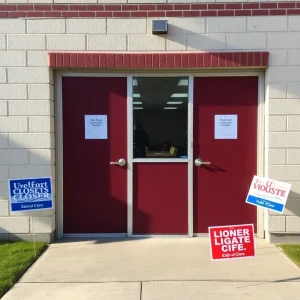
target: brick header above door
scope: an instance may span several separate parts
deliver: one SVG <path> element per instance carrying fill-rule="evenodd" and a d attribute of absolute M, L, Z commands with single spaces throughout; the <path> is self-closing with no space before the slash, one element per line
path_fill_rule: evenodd
<path fill-rule="evenodd" d="M 93 68 L 116 69 L 186 69 L 209 68 L 266 68 L 268 65 L 269 52 L 221 52 L 201 53 L 197 52 L 191 53 L 96 53 L 56 52 L 52 52 L 48 54 L 49 60 L 49 67 L 54 68 Z"/>
<path fill-rule="evenodd" d="M 275 2 L 231 3 L 202 3 L 180 4 L 0 4 L 0 18 L 91 18 L 135 18 L 158 17 L 206 17 L 229 16 L 260 16 L 283 15 L 300 15 L 300 2 L 296 1 L 290 2 L 273 1 Z"/>

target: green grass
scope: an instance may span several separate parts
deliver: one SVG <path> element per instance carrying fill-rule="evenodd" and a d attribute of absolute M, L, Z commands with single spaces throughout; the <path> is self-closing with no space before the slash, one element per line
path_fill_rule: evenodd
<path fill-rule="evenodd" d="M 281 244 L 280 247 L 290 259 L 300 267 L 300 244 Z"/>
<path fill-rule="evenodd" d="M 41 242 L 36 242 L 36 250 L 37 256 L 35 257 L 34 251 L 34 247 L 32 242 L 18 242 L 0 241 L 0 299 L 13 285 L 24 273 L 28 268 L 35 260 L 46 248 L 46 244 Z"/>

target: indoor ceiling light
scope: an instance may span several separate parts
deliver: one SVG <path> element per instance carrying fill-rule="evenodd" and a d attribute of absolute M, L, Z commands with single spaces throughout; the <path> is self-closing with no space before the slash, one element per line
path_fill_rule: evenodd
<path fill-rule="evenodd" d="M 188 93 L 175 93 L 171 95 L 171 97 L 176 98 L 184 98 L 188 97 Z"/>
<path fill-rule="evenodd" d="M 133 104 L 142 104 L 142 102 L 138 101 L 134 101 Z"/>
<path fill-rule="evenodd" d="M 169 101 L 165 104 L 174 104 L 172 105 L 177 104 L 181 104 L 184 102 L 182 101 Z"/>
<path fill-rule="evenodd" d="M 140 98 L 141 97 L 139 93 L 134 93 L 133 96 L 133 98 Z"/>
<path fill-rule="evenodd" d="M 133 79 L 133 86 L 138 86 L 138 82 L 137 79 Z"/>
<path fill-rule="evenodd" d="M 178 84 L 178 86 L 188 86 L 188 79 L 181 79 Z"/>
<path fill-rule="evenodd" d="M 173 110 L 178 108 L 176 107 L 164 107 L 164 109 L 168 109 Z"/>
<path fill-rule="evenodd" d="M 142 107 L 135 107 L 132 109 L 137 110 L 142 110 L 144 108 Z"/>

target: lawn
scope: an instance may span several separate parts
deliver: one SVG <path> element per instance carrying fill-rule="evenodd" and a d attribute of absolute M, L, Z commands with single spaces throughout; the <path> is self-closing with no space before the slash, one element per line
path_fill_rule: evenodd
<path fill-rule="evenodd" d="M 300 267 L 300 244 L 281 244 L 280 247 L 290 259 L 294 262 Z"/>
<path fill-rule="evenodd" d="M 0 241 L 0 298 L 4 295 L 23 274 L 28 268 L 35 260 L 46 248 L 46 244 L 41 242 L 36 242 L 36 252 L 37 256 L 35 258 L 34 246 L 32 242 L 16 242 Z"/>

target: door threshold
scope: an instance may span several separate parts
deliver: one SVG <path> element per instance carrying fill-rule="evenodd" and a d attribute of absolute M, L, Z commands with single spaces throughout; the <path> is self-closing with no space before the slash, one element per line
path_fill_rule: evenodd
<path fill-rule="evenodd" d="M 129 236 L 125 233 L 107 233 L 109 234 L 103 233 L 73 233 L 71 234 L 65 234 L 64 233 L 63 238 L 115 238 L 126 237 Z"/>
<path fill-rule="evenodd" d="M 207 237 L 210 235 L 207 233 L 194 233 L 193 236 L 196 237 Z"/>
<path fill-rule="evenodd" d="M 190 236 L 188 234 L 184 235 L 180 235 L 164 234 L 134 234 L 129 236 L 131 238 L 186 238 Z"/>

